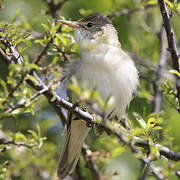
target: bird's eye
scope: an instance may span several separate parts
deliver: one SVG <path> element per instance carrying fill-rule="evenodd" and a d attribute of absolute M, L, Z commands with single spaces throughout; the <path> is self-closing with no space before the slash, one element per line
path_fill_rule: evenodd
<path fill-rule="evenodd" d="M 90 27 L 94 26 L 93 25 L 92 23 L 89 23 L 85 26 Z"/>

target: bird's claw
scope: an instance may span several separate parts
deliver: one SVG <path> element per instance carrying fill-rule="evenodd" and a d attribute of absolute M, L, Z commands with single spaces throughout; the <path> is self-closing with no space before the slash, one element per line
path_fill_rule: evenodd
<path fill-rule="evenodd" d="M 88 107 L 84 106 L 82 108 L 83 111 L 87 112 L 87 108 Z"/>
<path fill-rule="evenodd" d="M 90 122 L 86 122 L 86 126 L 90 128 L 94 127 L 95 125 L 94 121 Z"/>

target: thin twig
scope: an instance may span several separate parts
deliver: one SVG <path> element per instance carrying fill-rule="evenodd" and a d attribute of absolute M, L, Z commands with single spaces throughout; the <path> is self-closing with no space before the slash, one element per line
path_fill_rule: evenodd
<path fill-rule="evenodd" d="M 0 138 L 0 145 L 14 145 L 19 147 L 23 146 L 24 147 L 31 148 L 33 147 L 29 145 L 21 142 L 16 142 L 13 140 L 7 140 L 2 138 L 1 140 Z"/>
<path fill-rule="evenodd" d="M 42 58 L 42 57 L 46 55 L 50 46 L 54 41 L 54 37 L 51 37 L 47 44 L 46 45 L 41 52 L 37 57 L 34 62 L 34 64 L 39 64 Z M 55 33 L 60 33 L 61 32 L 62 26 L 60 26 L 56 31 Z"/>
<path fill-rule="evenodd" d="M 14 64 L 14 63 L 9 56 L 7 56 L 5 52 L 1 49 L 1 46 L 0 48 L 0 56 L 2 60 L 3 60 L 5 64 L 12 64 L 10 63 Z"/>
<path fill-rule="evenodd" d="M 11 56 L 10 60 L 11 58 L 11 62 L 12 60 L 14 64 L 15 63 L 19 64 L 23 63 L 23 59 L 20 55 L 18 51 L 16 49 L 12 44 L 13 43 L 9 42 L 6 38 L 8 37 L 4 38 L 2 37 L 1 36 L 0 41 L 5 47 L 10 49 Z"/>
<path fill-rule="evenodd" d="M 75 173 L 76 177 L 75 179 L 81 180 L 85 179 L 84 178 L 82 174 L 82 172 L 79 162 L 79 160 L 76 167 L 76 175 Z"/>
<path fill-rule="evenodd" d="M 145 180 L 148 174 L 148 169 L 149 169 L 146 163 L 142 162 L 141 163 L 141 171 L 139 172 L 142 172 L 141 176 L 137 179 L 139 180 Z"/>
<path fill-rule="evenodd" d="M 58 11 L 60 11 L 60 10 L 63 5 L 67 0 L 62 0 L 58 3 L 56 4 L 54 0 L 44 0 L 48 6 L 49 7 L 49 11 L 47 11 L 47 14 L 51 14 L 53 18 L 57 18 L 58 16 Z"/>
<path fill-rule="evenodd" d="M 93 178 L 93 180 L 99 180 L 101 176 L 100 173 L 100 172 L 97 167 L 92 158 L 92 153 L 88 146 L 85 144 L 83 144 L 82 151 L 83 156 L 86 162 L 86 168 L 87 166 L 90 171 Z"/>
<path fill-rule="evenodd" d="M 19 87 L 23 82 L 26 76 L 26 73 L 24 73 L 19 81 L 16 85 L 10 92 L 8 96 L 12 96 L 13 94 Z"/>

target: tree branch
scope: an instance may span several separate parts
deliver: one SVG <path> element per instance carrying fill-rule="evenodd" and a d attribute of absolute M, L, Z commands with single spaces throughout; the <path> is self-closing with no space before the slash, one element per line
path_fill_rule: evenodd
<path fill-rule="evenodd" d="M 166 157 L 168 159 L 170 159 L 176 161 L 180 161 L 180 153 L 175 152 L 166 147 L 163 146 L 159 144 L 154 143 L 154 147 L 155 146 L 159 148 L 160 155 L 162 155 Z M 137 142 L 135 144 L 136 146 L 143 147 L 145 149 L 150 150 L 150 146 L 148 142 L 149 141 L 140 140 L 139 138 L 135 137 L 134 138 Z"/>
<path fill-rule="evenodd" d="M 33 147 L 29 145 L 21 142 L 15 142 L 14 140 L 10 140 L 0 139 L 0 145 L 14 145 L 19 147 L 23 146 L 24 147 L 31 148 Z"/>
<path fill-rule="evenodd" d="M 99 180 L 101 176 L 99 171 L 95 163 L 93 162 L 92 157 L 92 153 L 88 146 L 85 144 L 83 144 L 82 151 L 83 156 L 86 162 L 86 165 L 87 167 L 90 171 L 93 178 L 93 180 Z"/>
<path fill-rule="evenodd" d="M 62 0 L 58 3 L 56 4 L 54 0 L 44 0 L 48 6 L 49 7 L 49 11 L 47 11 L 47 14 L 51 14 L 53 18 L 57 18 L 58 16 L 58 11 L 61 9 L 62 5 L 68 0 Z"/>
<path fill-rule="evenodd" d="M 14 63 L 9 56 L 7 56 L 3 50 L 2 50 L 0 46 L 0 57 L 4 62 L 7 66 L 8 65 L 12 63 L 13 65 Z"/>
<path fill-rule="evenodd" d="M 179 60 L 178 62 L 179 56 L 178 52 L 177 50 L 175 38 L 173 30 L 171 26 L 169 13 L 168 12 L 166 4 L 164 0 L 158 0 L 158 2 L 162 16 L 164 28 L 165 28 L 168 41 L 169 48 L 167 49 L 169 50 L 171 54 L 172 62 L 173 69 L 174 69 L 178 72 L 180 72 L 179 65 Z M 176 74 L 176 81 L 177 97 L 180 105 L 180 79 Z"/>

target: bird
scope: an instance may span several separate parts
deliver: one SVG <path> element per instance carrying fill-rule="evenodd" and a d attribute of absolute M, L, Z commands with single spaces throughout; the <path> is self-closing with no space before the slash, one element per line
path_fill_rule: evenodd
<path fill-rule="evenodd" d="M 124 116 L 127 106 L 129 105 L 134 93 L 136 90 L 139 83 L 138 72 L 134 63 L 130 56 L 121 48 L 121 44 L 119 40 L 117 31 L 110 20 L 108 19 L 106 15 L 98 12 L 94 12 L 77 21 L 57 20 L 57 23 L 61 23 L 74 29 L 74 34 L 75 40 L 78 45 L 80 50 L 79 57 L 70 61 L 65 68 L 64 77 L 64 85 L 67 86 L 71 83 L 71 78 L 75 77 L 80 85 L 85 83 L 90 90 L 94 90 L 95 85 L 101 97 L 104 101 L 110 96 L 112 96 L 114 100 L 113 113 L 120 117 Z M 72 120 L 68 123 L 67 130 L 67 134 L 63 150 L 60 157 L 57 174 L 60 179 L 63 179 L 73 173 L 79 159 L 83 143 L 88 135 L 90 129 L 84 120 Z"/>

